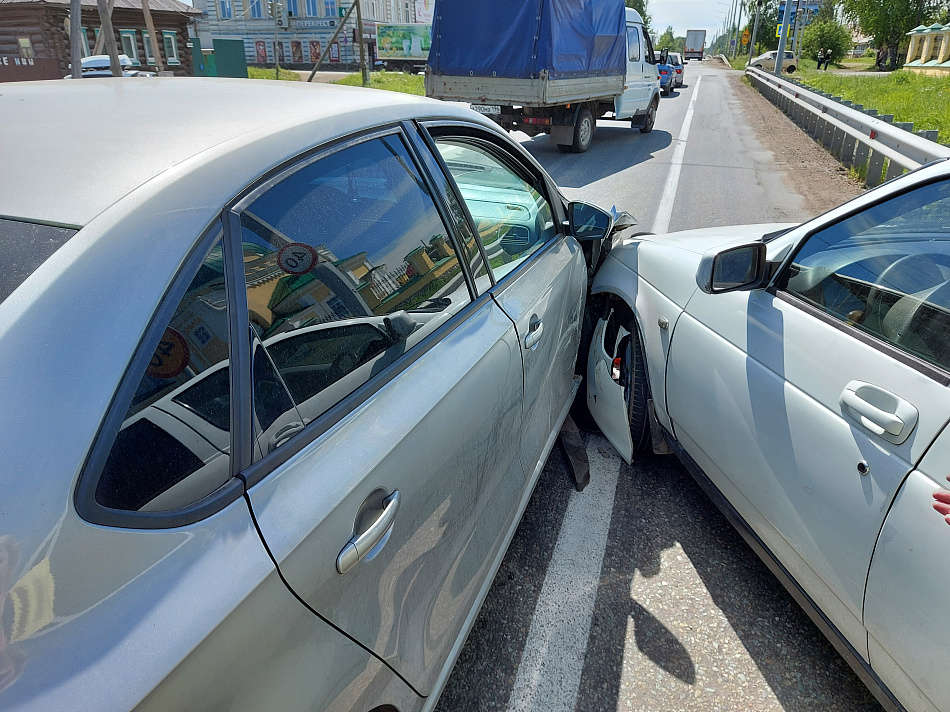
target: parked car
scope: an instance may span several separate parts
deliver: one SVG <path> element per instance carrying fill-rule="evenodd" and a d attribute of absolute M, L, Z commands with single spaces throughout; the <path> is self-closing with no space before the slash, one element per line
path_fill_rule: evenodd
<path fill-rule="evenodd" d="M 111 62 L 109 55 L 92 55 L 81 59 L 82 78 L 112 77 Z M 122 77 L 155 77 L 156 73 L 134 69 L 132 60 L 125 54 L 118 55 L 120 65 L 123 69 Z M 71 74 L 63 78 L 73 78 Z"/>
<path fill-rule="evenodd" d="M 482 603 L 577 389 L 575 367 L 589 270 L 617 222 L 599 207 L 567 202 L 537 162 L 490 120 L 464 108 L 402 94 L 317 85 L 198 78 L 10 84 L 0 97 L 0 155 L 21 169 L 0 179 L 0 452 L 0 499 L 4 504 L 0 548 L 0 710 L 336 709 L 362 711 L 431 709 Z M 64 105 L 76 116 L 96 116 L 96 132 L 82 122 L 49 122 Z"/>
<path fill-rule="evenodd" d="M 684 61 L 680 53 L 672 52 L 669 55 L 669 64 L 674 68 L 674 87 L 682 87 L 684 83 Z"/>
<path fill-rule="evenodd" d="M 665 95 L 670 95 L 674 87 L 676 74 L 675 69 L 670 60 L 668 51 L 665 48 L 661 53 L 657 63 L 657 67 L 660 78 L 661 92 Z"/>
<path fill-rule="evenodd" d="M 774 72 L 777 58 L 777 51 L 769 51 L 751 60 L 747 65 L 752 67 Z M 785 51 L 782 67 L 783 71 L 787 73 L 794 73 L 797 69 L 797 62 L 792 52 Z"/>
<path fill-rule="evenodd" d="M 947 465 L 950 457 L 950 163 L 945 160 L 889 182 L 805 224 L 723 227 L 629 238 L 610 252 L 592 284 L 586 402 L 594 419 L 626 460 L 664 440 L 887 708 L 917 711 L 950 710 L 950 687 L 945 682 L 950 619 L 942 613 L 950 587 L 950 528 L 932 508 L 934 491 L 947 495 Z"/>

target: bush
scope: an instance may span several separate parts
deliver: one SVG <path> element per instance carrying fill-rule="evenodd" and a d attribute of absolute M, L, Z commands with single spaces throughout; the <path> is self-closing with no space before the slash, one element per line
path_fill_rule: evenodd
<path fill-rule="evenodd" d="M 851 47 L 851 33 L 848 28 L 834 21 L 824 21 L 810 24 L 804 30 L 802 38 L 802 55 L 815 60 L 819 49 L 832 49 L 832 61 L 837 62 L 844 57 Z"/>

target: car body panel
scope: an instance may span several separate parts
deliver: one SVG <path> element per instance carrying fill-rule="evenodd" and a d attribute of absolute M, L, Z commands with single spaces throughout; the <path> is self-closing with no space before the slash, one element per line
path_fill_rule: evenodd
<path fill-rule="evenodd" d="M 513 324 L 489 298 L 480 308 L 347 417 L 248 492 L 257 521 L 287 583 L 307 604 L 389 662 L 422 694 L 429 693 L 473 603 L 504 535 L 511 526 L 527 481 L 519 456 L 523 383 L 521 359 Z M 354 533 L 354 522 L 362 504 L 376 489 L 400 493 L 400 504 L 388 539 L 375 556 L 342 575 L 336 569 L 337 556 Z"/>
<path fill-rule="evenodd" d="M 946 643 L 950 635 L 950 625 L 940 612 L 950 586 L 950 569 L 945 565 L 950 547 L 950 526 L 932 510 L 932 492 L 948 488 L 946 477 L 950 460 L 950 430 L 945 428 L 917 467 L 907 478 L 890 509 L 875 550 L 868 578 L 864 617 L 869 634 L 870 659 L 875 670 L 901 700 L 914 700 L 913 708 L 923 710 L 950 710 L 950 689 L 943 682 L 946 678 Z"/>

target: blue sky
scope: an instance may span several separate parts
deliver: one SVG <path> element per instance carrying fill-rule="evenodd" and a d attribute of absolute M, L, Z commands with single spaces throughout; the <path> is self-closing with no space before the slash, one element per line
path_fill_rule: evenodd
<path fill-rule="evenodd" d="M 724 15 L 729 9 L 730 3 L 726 0 L 648 0 L 647 11 L 651 18 L 651 26 L 658 36 L 663 33 L 667 26 L 673 26 L 674 36 L 685 36 L 687 29 L 705 29 L 707 33 L 707 47 L 715 35 L 721 29 Z"/>

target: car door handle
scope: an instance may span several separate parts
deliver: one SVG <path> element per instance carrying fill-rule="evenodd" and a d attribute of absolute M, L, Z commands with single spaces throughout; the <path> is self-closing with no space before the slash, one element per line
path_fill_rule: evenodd
<path fill-rule="evenodd" d="M 295 422 L 280 428 L 270 439 L 268 443 L 268 453 L 271 452 L 291 438 L 291 437 L 304 428 L 304 423 L 299 422 Z"/>
<path fill-rule="evenodd" d="M 859 381 L 852 381 L 847 384 L 838 401 L 844 411 L 873 433 L 897 445 L 907 439 L 916 424 L 918 417 L 918 410 L 905 400 L 877 386 Z"/>
<path fill-rule="evenodd" d="M 524 343 L 526 350 L 530 350 L 534 348 L 541 339 L 543 332 L 543 323 L 535 314 L 531 318 L 529 325 L 529 333 L 525 336 Z"/>
<path fill-rule="evenodd" d="M 384 500 L 384 507 L 380 515 L 370 526 L 366 531 L 359 535 L 354 535 L 343 548 L 337 557 L 336 568 L 340 574 L 345 574 L 364 558 L 374 547 L 378 545 L 389 532 L 394 521 L 400 502 L 400 493 L 396 490 Z"/>

